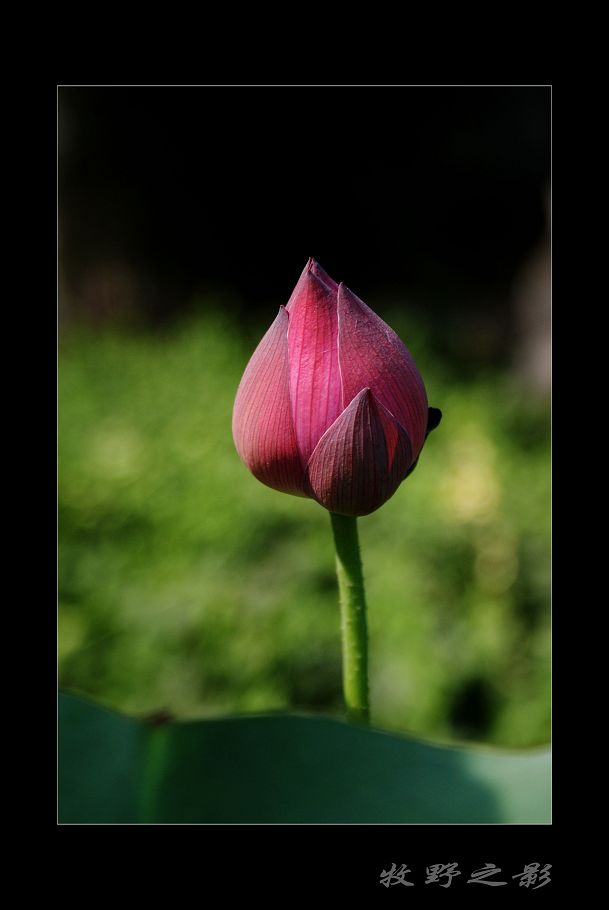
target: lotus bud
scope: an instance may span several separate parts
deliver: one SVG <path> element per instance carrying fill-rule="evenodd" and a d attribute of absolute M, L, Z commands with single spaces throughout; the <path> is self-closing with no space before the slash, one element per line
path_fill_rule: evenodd
<path fill-rule="evenodd" d="M 354 517 L 370 514 L 386 502 L 415 466 L 428 433 L 440 423 L 441 411 L 428 407 L 424 384 L 412 356 L 393 330 L 343 283 L 337 284 L 313 259 L 309 260 L 286 306 L 282 308 L 250 359 L 237 392 L 233 415 L 233 437 L 240 458 L 259 481 L 281 492 L 312 498 L 331 512 Z"/>

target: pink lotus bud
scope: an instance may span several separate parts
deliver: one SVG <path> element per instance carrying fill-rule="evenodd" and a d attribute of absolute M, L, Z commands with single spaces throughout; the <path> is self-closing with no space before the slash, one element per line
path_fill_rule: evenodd
<path fill-rule="evenodd" d="M 276 490 L 313 498 L 331 512 L 353 516 L 367 515 L 385 503 L 414 468 L 428 432 L 438 424 L 442 413 L 428 406 L 425 387 L 412 357 L 393 330 L 343 284 L 338 285 L 310 258 L 290 298 L 261 341 L 246 368 L 236 396 L 233 417 L 233 438 L 242 461 L 259 480 Z"/>

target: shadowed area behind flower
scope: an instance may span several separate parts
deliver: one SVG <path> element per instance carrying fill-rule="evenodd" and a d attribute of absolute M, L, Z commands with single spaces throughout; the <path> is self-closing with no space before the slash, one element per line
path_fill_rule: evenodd
<path fill-rule="evenodd" d="M 163 709 L 181 718 L 304 708 L 327 714 L 342 714 L 339 623 L 329 514 L 313 501 L 282 495 L 254 481 L 234 451 L 230 421 L 235 392 L 244 368 L 266 326 L 259 324 L 242 335 L 208 301 L 185 322 L 163 332 L 67 328 L 60 346 L 60 684 L 124 712 L 145 714 Z M 510 746 L 534 745 L 549 740 L 549 435 L 547 403 L 535 399 L 506 372 L 488 372 L 466 380 L 457 376 L 425 346 L 426 328 L 384 310 L 382 314 L 407 343 L 424 375 L 430 402 L 443 410 L 442 424 L 427 441 L 417 469 L 379 511 L 359 522 L 369 603 L 371 700 L 375 726 L 442 739 L 469 739 Z"/>

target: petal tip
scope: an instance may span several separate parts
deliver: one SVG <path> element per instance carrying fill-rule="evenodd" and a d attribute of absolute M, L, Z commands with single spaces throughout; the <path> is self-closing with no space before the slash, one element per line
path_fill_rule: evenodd
<path fill-rule="evenodd" d="M 439 408 L 429 407 L 428 412 L 428 416 L 427 435 L 432 431 L 438 427 L 442 419 L 442 412 Z"/>
<path fill-rule="evenodd" d="M 337 293 L 339 285 L 321 266 L 314 258 L 312 261 L 311 272 L 327 287 L 331 290 L 333 294 Z"/>

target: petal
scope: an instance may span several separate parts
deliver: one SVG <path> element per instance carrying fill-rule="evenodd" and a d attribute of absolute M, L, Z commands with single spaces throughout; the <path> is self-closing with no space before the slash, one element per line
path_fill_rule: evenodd
<path fill-rule="evenodd" d="M 337 282 L 333 280 L 323 268 L 314 259 L 310 259 L 311 265 L 310 270 L 336 294 L 339 286 Z"/>
<path fill-rule="evenodd" d="M 305 466 L 320 437 L 342 412 L 342 388 L 338 358 L 338 319 L 336 294 L 310 269 L 301 277 L 299 294 L 294 298 L 289 315 L 288 344 L 291 401 L 295 432 L 298 446 Z"/>
<path fill-rule="evenodd" d="M 427 435 L 435 429 L 440 424 L 442 417 L 442 412 L 439 408 L 430 407 L 428 411 L 428 420 L 426 434 Z"/>
<path fill-rule="evenodd" d="M 308 479 L 312 495 L 329 511 L 352 516 L 366 515 L 376 510 L 394 494 L 412 463 L 412 448 L 406 432 L 381 403 L 377 401 L 370 389 L 364 389 L 354 399 L 320 440 L 308 464 Z"/>
<path fill-rule="evenodd" d="M 339 333 L 339 357 L 343 388 L 343 402 L 346 406 L 363 388 L 368 387 L 406 431 L 412 444 L 414 458 L 418 455 L 425 439 L 428 417 L 427 397 L 422 379 L 412 357 L 406 347 L 393 330 L 350 290 L 341 284 L 338 291 Z"/>
<path fill-rule="evenodd" d="M 295 301 L 301 294 L 306 281 L 306 277 L 310 271 L 314 260 L 310 257 L 305 267 L 299 278 L 299 279 L 285 307 L 289 314 Z"/>
<path fill-rule="evenodd" d="M 432 432 L 440 423 L 442 418 L 442 413 L 440 409 L 430 407 L 428 413 L 428 422 L 425 440 L 431 431 Z M 417 465 L 419 458 L 417 457 L 406 473 L 404 480 L 413 472 Z"/>
<path fill-rule="evenodd" d="M 276 490 L 306 497 L 304 471 L 295 436 L 290 399 L 287 334 L 289 318 L 285 308 L 281 307 L 275 320 L 259 344 L 246 368 L 237 392 L 233 414 L 233 438 L 240 457 L 257 479 Z"/>
<path fill-rule="evenodd" d="M 294 289 L 286 306 L 288 312 L 291 310 L 297 297 L 301 294 L 306 286 L 306 277 L 310 271 L 318 278 L 332 291 L 336 294 L 338 290 L 338 283 L 331 278 L 312 257 L 310 257 Z"/>

